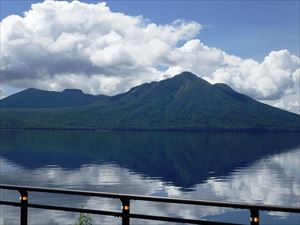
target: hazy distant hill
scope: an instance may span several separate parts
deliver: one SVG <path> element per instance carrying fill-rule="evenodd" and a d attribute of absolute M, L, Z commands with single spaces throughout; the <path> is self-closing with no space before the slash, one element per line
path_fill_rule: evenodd
<path fill-rule="evenodd" d="M 79 106 L 89 104 L 102 99 L 107 97 L 103 95 L 96 96 L 84 93 L 80 90 L 74 89 L 66 89 L 62 92 L 48 91 L 31 88 L 25 90 L 12 95 L 0 101 L 0 107 L 3 108 L 53 108 L 64 107 Z"/>
<path fill-rule="evenodd" d="M 157 82 L 147 83 L 133 88 L 125 93 L 111 97 L 107 97 L 106 101 L 101 100 L 92 104 L 83 106 L 63 109 L 2 109 L 0 128 L 64 128 L 79 129 L 83 128 L 92 129 L 131 129 L 160 130 L 278 130 L 300 130 L 300 116 L 296 114 L 281 110 L 256 101 L 249 97 L 241 94 L 235 91 L 225 84 L 218 84 L 212 85 L 204 80 L 188 72 L 184 72 L 172 78 Z"/>

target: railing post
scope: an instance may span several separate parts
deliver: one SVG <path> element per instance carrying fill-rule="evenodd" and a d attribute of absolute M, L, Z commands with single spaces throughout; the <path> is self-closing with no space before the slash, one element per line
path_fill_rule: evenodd
<path fill-rule="evenodd" d="M 21 209 L 20 212 L 20 225 L 27 225 L 28 223 L 28 206 L 27 208 L 28 200 L 28 192 L 25 190 L 19 190 L 20 194 Z"/>
<path fill-rule="evenodd" d="M 259 210 L 255 208 L 251 209 L 250 210 L 250 215 L 251 213 L 250 219 L 251 225 L 259 225 Z"/>
<path fill-rule="evenodd" d="M 130 199 L 128 198 L 123 198 L 121 199 L 122 203 L 122 225 L 129 225 L 130 223 Z"/>

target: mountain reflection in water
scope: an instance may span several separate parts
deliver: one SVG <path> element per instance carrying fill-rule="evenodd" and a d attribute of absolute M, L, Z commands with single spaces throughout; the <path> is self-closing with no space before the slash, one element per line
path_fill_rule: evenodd
<path fill-rule="evenodd" d="M 211 200 L 233 201 L 293 206 L 299 206 L 300 190 L 299 174 L 300 154 L 300 142 L 299 133 L 207 133 L 163 132 L 136 132 L 44 131 L 11 131 L 1 131 L 0 154 L 0 182 L 12 184 L 67 188 L 124 193 L 140 194 Z M 139 203 L 133 202 L 132 212 L 166 215 L 178 215 L 190 218 L 207 218 L 215 220 L 223 219 L 227 221 L 248 223 L 248 212 L 203 207 L 197 208 L 186 206 Z M 49 218 L 44 224 L 74 224 L 77 215 L 53 211 L 31 210 L 34 219 L 31 224 L 41 224 L 42 219 Z M 90 208 L 119 210 L 119 203 L 111 200 L 101 200 L 93 198 L 70 198 L 63 196 L 63 202 L 73 206 Z M 300 220 L 299 215 L 272 213 L 264 213 L 261 218 L 272 224 L 282 224 L 282 221 L 288 221 L 287 224 L 297 224 Z M 0 224 L 17 224 L 18 220 L 16 215 L 19 211 L 9 207 L 1 207 L 0 216 Z M 37 202 L 50 201 L 53 205 L 62 200 L 60 196 L 35 195 L 30 200 Z M 98 224 L 120 224 L 119 219 L 95 216 L 94 221 Z M 1 191 L 3 198 L 15 199 L 16 195 L 12 192 Z M 136 221 L 132 224 L 146 224 L 146 221 Z"/>

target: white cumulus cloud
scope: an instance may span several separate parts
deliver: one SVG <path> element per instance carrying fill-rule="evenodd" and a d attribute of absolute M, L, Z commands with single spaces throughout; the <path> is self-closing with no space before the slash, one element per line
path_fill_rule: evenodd
<path fill-rule="evenodd" d="M 170 24 L 156 24 L 140 16 L 131 16 L 118 12 L 114 12 L 104 3 L 93 4 L 76 1 L 71 2 L 47 0 L 41 3 L 32 4 L 31 10 L 25 12 L 23 16 L 12 15 L 5 18 L 1 21 L 1 79 L 5 84 L 19 88 L 35 87 L 51 90 L 61 90 L 65 88 L 80 88 L 86 92 L 96 94 L 102 93 L 111 95 L 122 92 L 138 84 L 172 76 L 186 70 L 190 71 L 213 83 L 223 82 L 235 89 L 252 97 L 289 110 L 296 111 L 299 104 L 296 96 L 299 96 L 299 57 L 293 55 L 287 50 L 272 51 L 260 62 L 253 59 L 244 59 L 227 53 L 220 49 L 207 46 L 196 38 L 202 28 L 201 24 L 193 21 L 177 20 Z"/>
<path fill-rule="evenodd" d="M 299 73 L 300 59 L 296 56 L 292 55 L 288 50 L 272 51 L 264 59 L 261 63 L 253 59 L 243 59 L 234 55 L 230 55 L 219 49 L 209 47 L 200 42 L 200 40 L 196 39 L 188 41 L 185 45 L 172 51 L 168 58 L 170 67 L 169 71 L 174 70 L 176 73 L 187 69 L 195 72 L 207 80 L 213 83 L 223 82 L 229 85 L 235 89 L 251 96 L 257 99 L 262 100 L 268 99 L 269 100 L 281 98 L 286 92 L 294 91 L 293 88 L 297 87 L 297 80 L 299 80 Z"/>
<path fill-rule="evenodd" d="M 169 67 L 166 73 L 171 76 L 183 71 L 188 70 L 193 72 L 199 75 L 203 78 L 212 83 L 226 83 L 234 89 L 240 92 L 248 95 L 256 99 L 280 108 L 299 113 L 299 94 L 300 61 L 299 57 L 293 55 L 287 50 L 271 51 L 261 63 L 253 59 L 243 59 L 237 56 L 230 55 L 220 49 L 206 46 L 199 39 L 194 39 L 188 41 L 181 47 L 171 51 L 167 58 L 167 63 Z"/>
<path fill-rule="evenodd" d="M 199 32 L 201 25 L 195 22 L 176 21 L 172 24 L 160 25 L 148 22 L 141 16 L 135 17 L 113 12 L 103 3 L 94 4 L 82 3 L 78 1 L 69 2 L 59 1 L 46 1 L 42 3 L 33 4 L 31 10 L 25 13 L 23 17 L 12 15 L 1 20 L 1 72 L 3 81 L 17 87 L 37 86 L 37 87 L 56 90 L 66 86 L 79 87 L 90 93 L 100 93 L 113 94 L 125 90 L 134 85 L 147 81 L 162 79 L 162 73 L 156 69 L 155 65 L 160 63 L 163 57 L 181 41 L 188 40 Z"/>

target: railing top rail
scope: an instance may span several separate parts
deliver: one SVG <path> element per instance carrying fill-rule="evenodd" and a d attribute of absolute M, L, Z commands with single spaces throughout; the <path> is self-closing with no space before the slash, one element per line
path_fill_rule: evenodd
<path fill-rule="evenodd" d="M 266 211 L 276 211 L 285 212 L 300 213 L 300 207 L 291 207 L 279 206 L 260 204 L 238 203 L 233 203 L 218 201 L 196 200 L 186 199 L 172 198 L 152 196 L 137 195 L 127 194 L 123 194 L 103 192 L 86 191 L 65 189 L 49 188 L 40 187 L 24 186 L 14 185 L 0 184 L 0 189 L 23 191 L 36 192 L 51 193 L 71 195 L 75 195 L 96 197 L 100 197 L 122 199 L 138 200 L 143 201 L 149 201 L 167 203 L 186 204 L 193 205 L 221 207 L 231 208 L 248 209 L 254 209 Z"/>

